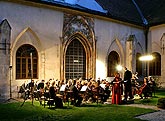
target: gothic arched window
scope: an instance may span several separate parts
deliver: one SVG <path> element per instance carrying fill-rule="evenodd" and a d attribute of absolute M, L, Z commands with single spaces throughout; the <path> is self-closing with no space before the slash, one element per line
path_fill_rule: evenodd
<path fill-rule="evenodd" d="M 138 75 L 142 75 L 142 63 L 139 59 L 139 58 L 141 55 L 142 54 L 138 53 L 136 55 L 136 72 L 138 72 Z"/>
<path fill-rule="evenodd" d="M 149 75 L 156 76 L 161 76 L 161 55 L 159 53 L 155 52 L 151 54 L 154 56 L 154 60 L 152 60 L 149 64 Z"/>
<path fill-rule="evenodd" d="M 83 46 L 79 40 L 75 39 L 69 44 L 69 45 L 66 52 L 65 65 L 65 78 L 68 79 L 81 78 L 79 77 L 85 78 L 86 76 L 86 55 L 85 50 Z"/>
<path fill-rule="evenodd" d="M 33 46 L 28 44 L 25 44 L 20 47 L 18 49 L 16 53 L 16 79 L 24 79 L 37 78 L 38 76 L 38 55 L 37 51 Z"/>
<path fill-rule="evenodd" d="M 108 57 L 108 75 L 107 73 L 108 77 L 113 77 L 116 72 L 117 72 L 116 67 L 119 63 L 120 59 L 118 53 L 115 51 L 111 51 Z"/>

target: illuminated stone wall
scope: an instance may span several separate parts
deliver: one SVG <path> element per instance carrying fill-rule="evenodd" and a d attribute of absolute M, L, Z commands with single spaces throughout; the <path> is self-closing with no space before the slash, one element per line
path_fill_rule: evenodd
<path fill-rule="evenodd" d="M 94 17 L 90 18 L 91 16 L 82 13 L 70 11 L 64 9 L 60 10 L 60 8 L 37 5 L 10 3 L 12 2 L 0 2 L 0 12 L 0 16 L 7 19 L 12 29 L 11 34 L 11 58 L 7 61 L 1 61 L 5 66 L 0 65 L 1 66 L 0 70 L 2 74 L 0 82 L 0 90 L 5 85 L 7 85 L 5 92 L 9 92 L 9 65 L 12 64 L 12 74 L 11 78 L 12 84 L 12 92 L 18 91 L 16 86 L 20 86 L 24 81 L 28 81 L 30 79 L 16 79 L 16 52 L 18 48 L 24 44 L 29 44 L 35 47 L 38 53 L 38 79 L 35 79 L 35 81 L 43 79 L 47 81 L 51 78 L 52 79 L 64 79 L 64 65 L 63 54 L 67 47 L 67 41 L 72 40 L 74 33 L 77 38 L 81 40 L 85 49 L 88 54 L 88 63 L 89 75 L 86 77 L 91 77 L 104 79 L 107 78 L 108 56 L 111 51 L 116 51 L 119 55 L 120 61 L 120 65 L 129 67 L 127 68 L 134 72 L 136 71 L 135 56 L 137 52 L 144 54 L 145 48 L 145 37 L 143 28 L 130 24 L 108 19 Z M 161 38 L 163 33 L 157 28 L 150 31 L 151 37 L 150 35 L 149 40 L 155 41 L 157 38 Z M 0 60 L 8 59 L 8 56 L 4 56 L 5 54 L 0 49 Z M 153 48 L 158 48 L 152 43 L 152 51 L 156 51 Z M 156 35 L 153 37 L 155 31 L 161 34 L 159 36 Z M 13 96 L 16 97 L 17 93 L 13 94 Z M 162 56 L 162 61 L 163 63 L 164 56 Z M 124 71 L 120 72 L 122 76 Z M 4 95 L 1 92 L 0 96 Z M 160 30 L 163 31 L 164 27 Z M 162 68 L 162 74 L 164 71 Z"/>
<path fill-rule="evenodd" d="M 149 40 L 150 40 L 148 45 L 149 51 L 152 55 L 153 52 L 156 52 L 160 54 L 161 56 L 161 76 L 157 76 L 155 77 L 160 79 L 158 79 L 161 85 L 159 86 L 165 87 L 165 63 L 164 65 L 165 59 L 165 24 L 163 24 L 161 25 L 155 26 L 150 28 L 149 33 Z"/>

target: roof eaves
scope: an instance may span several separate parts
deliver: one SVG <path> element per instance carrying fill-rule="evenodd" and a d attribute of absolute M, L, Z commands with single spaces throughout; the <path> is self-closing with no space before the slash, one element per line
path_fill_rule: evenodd
<path fill-rule="evenodd" d="M 57 1 L 51 2 L 40 0 L 41 1 L 35 0 L 26 0 L 24 1 L 29 1 L 37 3 L 49 5 L 54 6 L 63 7 L 65 8 L 77 10 L 83 12 L 87 12 L 91 14 L 98 15 L 104 17 L 111 18 L 109 19 L 114 19 L 120 21 L 126 22 L 132 24 L 134 24 L 140 26 L 144 26 L 143 24 L 135 21 L 126 19 L 119 16 L 112 15 L 112 14 L 108 12 L 109 13 L 105 13 L 98 11 L 93 10 L 77 5 L 73 5 L 60 2 Z"/>

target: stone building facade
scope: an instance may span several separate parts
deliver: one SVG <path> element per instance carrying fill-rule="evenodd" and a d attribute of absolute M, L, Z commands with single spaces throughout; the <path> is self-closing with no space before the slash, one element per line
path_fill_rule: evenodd
<path fill-rule="evenodd" d="M 2 19 L 0 26 L 0 62 L 0 100 L 9 99 L 11 90 L 13 98 L 17 96 L 17 86 L 20 86 L 24 82 L 33 78 L 35 81 L 43 79 L 47 81 L 50 79 L 66 80 L 70 78 L 78 78 L 82 77 L 85 79 L 94 78 L 109 79 L 109 77 L 113 77 L 114 72 L 116 72 L 116 65 L 119 64 L 127 68 L 133 72 L 140 71 L 140 75 L 146 75 L 146 64 L 138 61 L 138 57 L 146 53 L 146 45 L 149 49 L 149 52 L 153 53 L 155 52 L 161 56 L 161 75 L 159 78 L 165 74 L 163 62 L 164 58 L 164 42 L 165 36 L 164 32 L 165 28 L 165 24 L 155 26 L 150 28 L 147 36 L 148 38 L 148 44 L 146 44 L 146 37 L 144 28 L 141 26 L 127 22 L 112 19 L 102 16 L 68 8 L 65 8 L 53 5 L 47 5 L 40 3 L 34 3 L 30 1 L 20 2 L 14 2 L 8 1 L 0 1 L 0 19 Z M 123 71 L 120 71 L 121 75 L 123 75 Z"/>

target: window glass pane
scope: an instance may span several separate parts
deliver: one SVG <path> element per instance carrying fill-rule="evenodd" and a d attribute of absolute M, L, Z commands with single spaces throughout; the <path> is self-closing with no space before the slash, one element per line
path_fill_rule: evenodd
<path fill-rule="evenodd" d="M 67 49 L 65 63 L 65 78 L 68 79 L 81 78 L 79 77 L 85 78 L 86 70 L 86 56 L 84 48 L 80 42 L 81 41 L 74 39 L 76 40 L 73 40 L 70 44 Z"/>
<path fill-rule="evenodd" d="M 113 77 L 116 72 L 117 72 L 116 67 L 119 63 L 119 56 L 117 52 L 115 51 L 111 51 L 108 57 L 108 70 L 107 68 L 108 72 L 108 75 L 107 73 L 108 77 Z"/>
<path fill-rule="evenodd" d="M 155 52 L 151 54 L 154 56 L 154 60 L 149 63 L 149 75 L 154 76 L 161 76 L 161 55 L 159 53 Z"/>
<path fill-rule="evenodd" d="M 37 78 L 38 73 L 37 75 L 38 69 L 37 71 L 38 59 L 38 55 L 36 50 L 33 46 L 26 44 L 24 45 L 23 45 L 17 50 L 16 55 L 16 78 L 19 79 L 26 79 L 31 78 L 31 60 L 30 53 L 32 53 L 32 57 L 33 61 L 32 63 L 33 69 L 33 77 L 36 78 Z"/>

